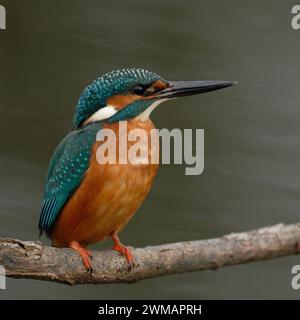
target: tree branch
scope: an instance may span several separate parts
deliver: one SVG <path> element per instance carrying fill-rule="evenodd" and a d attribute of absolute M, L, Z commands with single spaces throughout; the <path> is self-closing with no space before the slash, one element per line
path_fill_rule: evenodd
<path fill-rule="evenodd" d="M 218 238 L 206 240 L 201 240 L 132 249 L 137 265 L 131 270 L 127 270 L 125 259 L 111 250 L 101 251 L 94 251 L 92 263 L 94 270 L 92 276 L 84 269 L 80 257 L 71 249 L 61 249 L 45 246 L 39 242 L 23 241 L 12 239 L 0 239 L 0 264 L 5 267 L 7 276 L 17 278 L 26 278 L 52 281 L 69 284 L 98 283 L 130 283 L 149 278 L 172 274 L 204 270 L 215 270 L 221 267 L 261 260 L 265 260 L 300 253 L 300 223 L 298 224 L 286 225 L 280 224 L 243 233 L 234 233 Z"/>

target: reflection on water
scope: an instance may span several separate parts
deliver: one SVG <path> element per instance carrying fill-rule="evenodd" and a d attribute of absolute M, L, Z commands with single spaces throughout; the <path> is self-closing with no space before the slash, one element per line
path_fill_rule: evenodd
<path fill-rule="evenodd" d="M 8 12 L 7 30 L 0 33 L 0 82 L 1 132 L 0 235 L 28 239 L 37 239 L 37 224 L 45 174 L 52 151 L 58 142 L 70 128 L 73 111 L 81 90 L 92 80 L 104 72 L 121 67 L 143 67 L 154 71 L 169 79 L 214 79 L 239 81 L 239 86 L 232 89 L 164 104 L 155 111 L 153 119 L 158 128 L 205 128 L 205 170 L 202 176 L 185 176 L 183 166 L 162 166 L 152 191 L 146 202 L 122 234 L 123 241 L 134 246 L 141 246 L 218 236 L 233 231 L 240 231 L 281 222 L 290 223 L 299 220 L 300 149 L 299 144 L 300 124 L 299 66 L 300 34 L 290 28 L 290 10 L 293 4 L 288 1 L 227 1 L 226 6 L 220 1 L 191 1 L 187 4 L 165 0 L 157 4 L 134 0 L 106 2 L 76 0 L 50 1 L 2 1 Z M 0 298 L 236 298 L 298 298 L 299 294 L 290 288 L 290 272 L 292 265 L 299 263 L 297 256 L 277 260 L 227 268 L 216 272 L 202 272 L 143 281 L 133 285 L 82 286 L 71 288 L 62 285 L 26 280 L 8 280 L 6 292 Z M 104 243 L 96 248 L 110 247 L 111 243 Z"/>

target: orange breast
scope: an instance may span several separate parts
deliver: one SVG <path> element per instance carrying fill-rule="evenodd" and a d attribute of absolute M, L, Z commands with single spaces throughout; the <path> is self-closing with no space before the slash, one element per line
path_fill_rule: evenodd
<path fill-rule="evenodd" d="M 113 232 L 121 230 L 127 223 L 142 203 L 149 191 L 151 187 L 159 165 L 150 163 L 151 152 L 158 153 L 159 149 L 158 142 L 148 151 L 149 164 L 118 164 L 99 164 L 96 157 L 97 151 L 99 147 L 103 142 L 96 142 L 93 147 L 91 156 L 90 165 L 81 184 L 64 207 L 57 220 L 51 236 L 54 245 L 62 247 L 68 246 L 71 241 L 77 241 L 83 246 L 89 244 L 98 242 L 110 236 Z M 127 128 L 128 132 L 134 128 L 144 129 L 148 133 L 149 139 L 146 147 L 150 147 L 150 130 L 154 128 L 150 120 L 143 122 L 134 119 L 127 121 Z M 115 131 L 117 138 L 119 132 L 119 122 L 104 126 Z M 119 140 L 117 139 L 117 161 L 119 156 Z M 128 142 L 129 149 L 135 142 Z"/>

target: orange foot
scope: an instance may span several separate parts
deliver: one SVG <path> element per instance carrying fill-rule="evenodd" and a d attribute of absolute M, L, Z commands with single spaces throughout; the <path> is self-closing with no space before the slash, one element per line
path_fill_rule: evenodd
<path fill-rule="evenodd" d="M 76 241 L 72 241 L 69 246 L 71 248 L 74 250 L 81 256 L 83 264 L 90 274 L 92 274 L 93 271 L 90 259 L 92 258 L 92 255 L 90 251 L 84 248 Z"/>
<path fill-rule="evenodd" d="M 118 234 L 112 234 L 112 239 L 114 243 L 114 245 L 112 249 L 115 250 L 125 256 L 128 266 L 128 268 L 129 270 L 133 268 L 134 266 L 135 265 L 133 256 L 129 248 L 123 245 L 117 235 Z"/>

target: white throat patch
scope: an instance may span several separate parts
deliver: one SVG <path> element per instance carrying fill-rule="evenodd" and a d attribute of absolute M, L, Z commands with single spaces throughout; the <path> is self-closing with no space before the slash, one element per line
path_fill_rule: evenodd
<path fill-rule="evenodd" d="M 84 125 L 86 125 L 92 122 L 98 121 L 110 118 L 112 116 L 118 112 L 118 111 L 115 107 L 111 105 L 107 105 L 106 107 L 101 108 L 93 114 L 86 120 L 85 119 Z"/>
<path fill-rule="evenodd" d="M 93 114 L 86 120 L 84 121 L 83 125 L 86 125 L 92 122 L 104 120 L 109 118 L 116 114 L 119 110 L 118 110 L 112 105 L 108 105 L 102 108 L 101 108 Z M 155 108 L 160 104 L 165 101 L 170 100 L 166 98 L 156 101 L 151 105 L 143 112 L 135 118 L 141 121 L 146 121 L 149 119 L 150 115 Z"/>
<path fill-rule="evenodd" d="M 166 98 L 164 99 L 163 99 L 156 101 L 151 105 L 143 112 L 135 118 L 141 121 L 147 121 L 149 119 L 150 115 L 155 108 L 160 104 L 165 101 L 170 100 Z"/>

